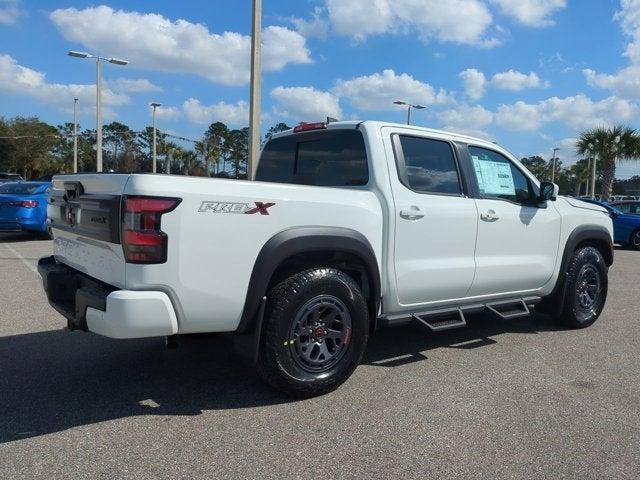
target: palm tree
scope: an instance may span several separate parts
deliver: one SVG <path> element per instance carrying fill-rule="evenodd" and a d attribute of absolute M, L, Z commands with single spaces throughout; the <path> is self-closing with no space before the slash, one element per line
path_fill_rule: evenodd
<path fill-rule="evenodd" d="M 599 127 L 588 130 L 581 134 L 576 144 L 577 154 L 594 156 L 599 159 L 601 167 L 602 189 L 602 200 L 607 201 L 611 195 L 615 178 L 616 163 L 619 161 L 636 159 L 640 158 L 640 134 L 634 129 L 620 125 L 612 127 Z"/>
<path fill-rule="evenodd" d="M 591 177 L 591 172 L 589 162 L 587 159 L 581 159 L 575 164 L 570 168 L 570 172 L 575 180 L 575 187 L 574 196 L 577 197 L 580 195 L 582 186 L 584 183 L 588 183 Z M 586 193 L 589 194 L 588 190 Z"/>

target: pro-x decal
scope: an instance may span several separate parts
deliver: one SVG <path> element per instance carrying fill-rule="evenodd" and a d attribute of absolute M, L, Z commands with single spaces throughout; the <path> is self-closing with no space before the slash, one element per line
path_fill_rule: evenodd
<path fill-rule="evenodd" d="M 252 205 L 248 203 L 213 201 L 203 201 L 198 210 L 200 212 L 222 213 L 231 214 L 254 214 L 258 213 L 262 215 L 269 215 L 268 209 L 276 204 L 272 202 L 256 202 Z"/>

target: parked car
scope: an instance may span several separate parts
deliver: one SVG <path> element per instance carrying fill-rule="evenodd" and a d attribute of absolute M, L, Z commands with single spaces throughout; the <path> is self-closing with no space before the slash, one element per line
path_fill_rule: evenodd
<path fill-rule="evenodd" d="M 50 238 L 51 233 L 47 221 L 47 200 L 51 185 L 49 182 L 8 182 L 0 185 L 0 231 L 24 231 Z"/>
<path fill-rule="evenodd" d="M 135 338 L 206 332 L 233 332 L 238 349 L 255 364 L 263 380 L 291 395 L 308 397 L 334 390 L 351 375 L 362 357 L 371 331 L 416 322 L 432 333 L 465 326 L 468 314 L 482 312 L 506 320 L 528 316 L 533 304 L 571 328 L 585 328 L 597 320 L 606 302 L 608 267 L 613 263 L 612 222 L 604 208 L 557 196 L 558 186 L 538 180 L 507 151 L 491 142 L 462 135 L 410 126 L 368 121 L 306 124 L 273 136 L 263 150 L 254 181 L 162 175 L 118 174 L 79 174 L 54 176 L 49 215 L 54 234 L 53 255 L 39 260 L 39 269 L 50 304 L 67 318 L 69 329 L 86 330 L 113 338 Z"/>
<path fill-rule="evenodd" d="M 583 201 L 601 206 L 607 209 L 613 221 L 614 231 L 614 241 L 619 244 L 636 250 L 640 250 L 640 215 L 632 213 L 626 213 L 617 207 L 616 205 L 608 204 L 594 200 L 583 200 Z"/>
<path fill-rule="evenodd" d="M 24 181 L 23 177 L 21 175 L 17 174 L 4 172 L 0 172 L 0 184 L 9 182 L 13 182 Z"/>
<path fill-rule="evenodd" d="M 608 204 L 624 213 L 629 214 L 640 214 L 640 201 L 631 201 L 611 202 Z"/>

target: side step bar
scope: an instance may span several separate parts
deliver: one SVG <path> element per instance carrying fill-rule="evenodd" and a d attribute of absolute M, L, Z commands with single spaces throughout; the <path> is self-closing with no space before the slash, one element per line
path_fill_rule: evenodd
<path fill-rule="evenodd" d="M 439 308 L 419 312 L 380 316 L 378 320 L 379 327 L 391 327 L 405 325 L 415 322 L 424 326 L 433 332 L 437 332 L 465 327 L 467 323 L 465 315 L 487 311 L 501 320 L 511 320 L 531 315 L 529 307 L 538 303 L 543 299 L 539 297 L 526 297 L 481 303 L 461 305 L 455 307 Z"/>
<path fill-rule="evenodd" d="M 427 314 L 418 315 L 414 314 L 412 318 L 419 323 L 423 325 L 433 332 L 438 332 L 440 331 L 466 327 L 467 323 L 462 310 L 459 308 L 453 311 L 449 310 L 438 312 L 431 312 Z"/>
<path fill-rule="evenodd" d="M 505 320 L 509 320 L 517 318 L 526 317 L 530 315 L 530 311 L 528 306 L 522 299 L 516 302 L 511 301 L 497 302 L 486 304 L 486 308 L 492 313 L 500 319 Z"/>

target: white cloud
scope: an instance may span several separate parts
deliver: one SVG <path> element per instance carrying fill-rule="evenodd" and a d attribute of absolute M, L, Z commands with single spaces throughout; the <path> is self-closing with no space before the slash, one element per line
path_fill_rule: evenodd
<path fill-rule="evenodd" d="M 210 105 L 203 105 L 198 99 L 190 98 L 183 103 L 182 110 L 189 121 L 195 124 L 207 125 L 214 122 L 219 121 L 232 125 L 246 125 L 249 118 L 249 105 L 245 101 L 240 101 L 235 104 L 231 104 L 224 102 L 220 102 Z"/>
<path fill-rule="evenodd" d="M 636 100 L 640 99 L 640 67 L 635 65 L 623 69 L 614 74 L 600 74 L 590 69 L 583 70 L 587 82 L 590 86 L 608 90 L 623 98 Z"/>
<path fill-rule="evenodd" d="M 0 92 L 28 96 L 39 100 L 67 112 L 72 111 L 74 97 L 79 99 L 80 112 L 85 113 L 93 112 L 95 107 L 95 85 L 47 83 L 45 74 L 18 64 L 16 60 L 7 54 L 0 54 Z M 112 108 L 129 103 L 129 97 L 121 93 L 116 93 L 109 88 L 102 89 L 103 115 L 108 118 L 113 118 L 115 114 Z"/>
<path fill-rule="evenodd" d="M 162 120 L 170 120 L 168 121 L 179 119 L 182 115 L 182 111 L 178 107 L 162 105 L 156 108 L 156 118 Z M 152 115 L 153 107 L 149 106 L 150 115 Z"/>
<path fill-rule="evenodd" d="M 288 87 L 278 86 L 271 91 L 271 97 L 279 104 L 276 108 L 278 115 L 287 117 L 297 121 L 323 121 L 328 116 L 340 119 L 343 115 L 339 103 L 339 99 L 333 94 L 329 92 L 319 91 L 312 87 Z"/>
<path fill-rule="evenodd" d="M 451 101 L 449 95 L 443 90 L 436 92 L 432 86 L 420 81 L 405 73 L 398 75 L 390 68 L 381 73 L 377 73 L 367 76 L 358 77 L 348 80 L 339 80 L 333 91 L 335 95 L 347 98 L 356 109 L 371 111 L 386 111 L 396 108 L 392 103 L 397 100 L 426 105 L 441 104 Z"/>
<path fill-rule="evenodd" d="M 627 67 L 619 70 L 614 74 L 599 73 L 591 69 L 584 69 L 583 73 L 588 84 L 593 87 L 605 89 L 623 98 L 635 100 L 640 99 L 640 0 L 621 0 L 622 9 L 616 13 L 614 18 L 620 22 L 624 33 L 632 38 L 626 47 L 625 54 L 629 59 L 631 64 Z"/>
<path fill-rule="evenodd" d="M 113 9 L 105 5 L 81 10 L 73 8 L 55 10 L 49 16 L 67 40 L 79 43 L 88 48 L 107 55 L 113 54 L 126 59 L 135 67 L 170 72 L 196 74 L 223 85 L 240 85 L 248 83 L 250 67 L 250 37 L 233 32 L 213 33 L 204 25 L 193 23 L 180 19 L 173 21 L 158 14 L 147 14 Z M 270 26 L 263 30 L 263 67 L 265 71 L 276 71 L 291 63 L 304 64 L 312 61 L 304 39 L 299 33 L 283 27 Z"/>
<path fill-rule="evenodd" d="M 5 25 L 11 25 L 17 22 L 20 17 L 26 14 L 26 11 L 21 8 L 20 4 L 20 0 L 0 0 L 0 24 Z"/>
<path fill-rule="evenodd" d="M 491 80 L 491 86 L 495 88 L 503 90 L 520 91 L 529 88 L 536 88 L 545 87 L 549 86 L 548 82 L 542 82 L 536 73 L 532 72 L 527 75 L 521 72 L 512 69 L 506 72 L 496 73 Z"/>
<path fill-rule="evenodd" d="M 291 21 L 295 27 L 297 32 L 301 34 L 305 38 L 316 38 L 325 39 L 327 35 L 329 26 L 327 21 L 323 18 L 323 9 L 319 7 L 315 7 L 312 17 L 310 20 L 295 17 L 291 18 Z"/>
<path fill-rule="evenodd" d="M 493 122 L 494 114 L 490 111 L 479 105 L 472 106 L 468 105 L 461 105 L 454 108 L 445 110 L 439 113 L 438 116 L 443 125 L 443 129 L 456 133 L 464 134 L 491 140 L 493 140 L 493 136 L 483 129 L 488 126 Z"/>
<path fill-rule="evenodd" d="M 614 18 L 620 22 L 625 33 L 631 37 L 631 41 L 627 46 L 625 53 L 626 56 L 628 56 L 632 63 L 640 63 L 640 0 L 621 0 L 621 10 L 617 12 Z"/>
<path fill-rule="evenodd" d="M 118 79 L 105 81 L 104 84 L 114 90 L 123 92 L 138 93 L 158 92 L 162 91 L 162 88 L 154 84 L 147 79 L 140 78 L 136 79 L 122 78 L 116 78 Z"/>
<path fill-rule="evenodd" d="M 460 73 L 459 76 L 462 79 L 463 87 L 467 96 L 473 100 L 477 100 L 483 97 L 485 93 L 487 80 L 484 74 L 476 69 L 470 68 Z"/>
<path fill-rule="evenodd" d="M 532 72 L 527 74 L 511 69 L 507 71 L 496 73 L 489 81 L 483 73 L 474 68 L 470 68 L 459 73 L 466 95 L 472 100 L 478 100 L 484 96 L 487 88 L 491 87 L 502 90 L 519 91 L 529 88 L 541 88 L 548 87 L 549 83 L 541 80 L 536 73 Z"/>
<path fill-rule="evenodd" d="M 480 105 L 471 106 L 469 105 L 462 105 L 455 108 L 445 110 L 439 113 L 439 118 L 444 123 L 459 128 L 466 128 L 477 129 L 485 127 L 491 124 L 493 120 L 493 113 Z"/>
<path fill-rule="evenodd" d="M 566 0 L 490 0 L 490 2 L 498 7 L 502 14 L 513 18 L 523 25 L 534 27 L 546 27 L 554 24 L 554 21 L 549 17 L 556 12 L 566 7 Z"/>
<path fill-rule="evenodd" d="M 479 0 L 348 0 L 325 0 L 333 30 L 338 34 L 352 37 L 360 42 L 369 36 L 386 33 L 408 33 L 419 36 L 423 40 L 434 39 L 440 41 L 494 47 L 498 42 L 485 36 L 493 18 L 487 7 Z"/>
<path fill-rule="evenodd" d="M 638 112 L 637 106 L 625 100 L 614 97 L 610 97 L 600 101 L 594 101 L 582 94 L 564 98 L 553 97 L 534 104 L 530 104 L 520 101 L 510 105 L 500 105 L 495 116 L 497 125 L 509 130 L 536 130 L 546 123 L 559 122 L 567 125 L 575 129 L 581 129 L 599 125 L 608 125 L 621 122 L 628 121 L 636 116 Z"/>

